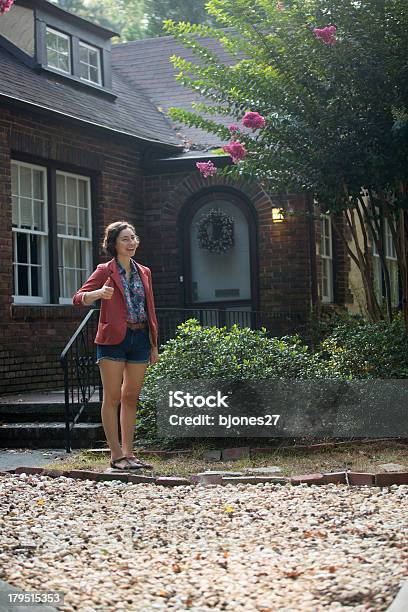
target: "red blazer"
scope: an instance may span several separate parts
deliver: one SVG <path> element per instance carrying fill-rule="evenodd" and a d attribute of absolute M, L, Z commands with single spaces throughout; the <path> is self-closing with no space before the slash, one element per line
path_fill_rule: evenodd
<path fill-rule="evenodd" d="M 83 285 L 73 296 L 73 305 L 85 306 L 82 301 L 83 293 L 100 289 L 110 276 L 109 286 L 115 287 L 111 300 L 101 299 L 99 323 L 94 343 L 103 345 L 118 344 L 124 340 L 127 330 L 127 309 L 124 291 L 118 267 L 114 257 L 110 262 L 100 264 Z M 153 347 L 157 347 L 158 337 L 158 325 L 155 310 L 150 268 L 135 262 L 145 290 L 148 320 L 150 341 Z"/>

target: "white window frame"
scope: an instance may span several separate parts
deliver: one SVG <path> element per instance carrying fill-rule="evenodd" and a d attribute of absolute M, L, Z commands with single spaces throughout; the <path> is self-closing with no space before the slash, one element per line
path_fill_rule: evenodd
<path fill-rule="evenodd" d="M 71 41 L 71 37 L 67 34 L 48 26 L 46 26 L 46 52 L 47 66 L 53 70 L 57 70 L 63 74 L 72 74 L 72 54 Z M 53 34 L 68 41 L 68 62 L 69 66 L 67 71 L 55 66 L 49 64 L 48 57 L 48 41 L 47 37 L 48 33 Z"/>
<path fill-rule="evenodd" d="M 79 77 L 84 81 L 96 85 L 102 85 L 102 81 L 101 58 L 101 53 L 100 49 L 89 44 L 81 40 L 79 42 L 79 52 L 82 46 L 93 51 L 97 52 L 98 62 L 98 67 L 97 65 L 98 73 L 98 80 L 97 82 L 90 79 L 85 78 L 81 76 L 81 64 L 85 64 L 88 68 L 89 73 L 89 68 L 92 64 L 85 63 L 79 59 L 80 68 L 80 72 Z M 80 52 L 79 55 L 80 57 Z"/>
<path fill-rule="evenodd" d="M 27 163 L 12 159 L 10 164 L 42 171 L 43 175 L 44 211 L 44 229 L 43 231 L 12 227 L 13 241 L 13 273 L 15 286 L 18 291 L 18 286 L 16 269 L 17 261 L 17 242 L 14 238 L 14 234 L 25 234 L 42 236 L 41 242 L 42 282 L 41 281 L 42 296 L 21 296 L 13 294 L 13 303 L 18 304 L 44 304 L 49 302 L 49 269 L 48 246 L 49 227 L 48 224 L 48 204 L 47 181 L 47 168 L 39 165 Z M 29 288 L 31 284 L 30 275 L 28 275 Z M 12 196 L 20 196 L 20 189 L 18 194 L 12 194 Z M 28 259 L 30 259 L 30 253 L 28 250 Z M 30 262 L 26 265 L 30 266 Z"/>
<path fill-rule="evenodd" d="M 81 237 L 72 235 L 62 234 L 57 232 L 57 243 L 59 239 L 76 240 L 89 243 L 89 247 L 85 250 L 86 262 L 86 274 L 87 278 L 91 274 L 92 258 L 92 229 L 91 216 L 92 212 L 91 189 L 91 180 L 89 176 L 56 170 L 56 175 L 78 179 L 87 182 L 88 214 L 88 225 L 87 229 L 88 233 L 88 237 Z M 72 296 L 68 297 L 62 297 L 60 294 L 59 299 L 59 304 L 72 304 Z M 58 201 L 56 201 L 56 214 L 58 218 Z M 61 266 L 62 262 L 58 262 L 58 275 Z M 65 213 L 67 214 L 67 207 L 65 204 Z M 77 207 L 78 214 L 81 207 Z M 60 285 L 60 293 L 63 289 Z"/>
<path fill-rule="evenodd" d="M 388 220 L 385 216 L 384 219 L 384 253 L 390 277 L 391 300 L 392 306 L 397 306 L 399 301 L 398 269 L 397 256 Z M 373 263 L 374 285 L 377 292 L 377 296 L 381 302 L 386 299 L 382 292 L 382 268 L 379 254 L 374 241 L 373 240 L 372 249 L 373 257 L 375 258 Z M 396 284 L 392 282 L 394 277 L 393 272 L 395 273 Z"/>
<path fill-rule="evenodd" d="M 320 240 L 320 247 L 319 251 L 322 263 L 320 289 L 322 303 L 332 303 L 334 299 L 333 276 L 333 252 L 332 229 L 332 220 L 330 215 L 326 213 L 321 213 L 320 217 L 321 221 L 320 229 L 321 233 Z M 325 253 L 326 235 L 324 229 L 326 225 L 325 221 L 326 219 L 329 231 L 328 237 L 329 243 L 330 253 Z M 323 290 L 323 275 L 327 274 L 329 293 L 328 295 L 324 295 Z"/>

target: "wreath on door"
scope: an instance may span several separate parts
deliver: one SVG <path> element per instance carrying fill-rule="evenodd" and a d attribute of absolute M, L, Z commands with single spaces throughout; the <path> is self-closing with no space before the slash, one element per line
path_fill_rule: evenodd
<path fill-rule="evenodd" d="M 234 244 L 234 236 L 233 231 L 234 223 L 234 219 L 221 210 L 211 209 L 208 213 L 204 214 L 197 223 L 198 231 L 197 237 L 200 248 L 208 250 L 209 252 L 218 254 L 227 253 Z"/>

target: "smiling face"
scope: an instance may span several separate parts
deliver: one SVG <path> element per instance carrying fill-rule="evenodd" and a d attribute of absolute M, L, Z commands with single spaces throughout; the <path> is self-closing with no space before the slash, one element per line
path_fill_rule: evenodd
<path fill-rule="evenodd" d="M 134 255 L 139 243 L 138 239 L 133 230 L 129 227 L 124 229 L 118 234 L 115 245 L 116 250 L 119 257 L 131 257 Z"/>

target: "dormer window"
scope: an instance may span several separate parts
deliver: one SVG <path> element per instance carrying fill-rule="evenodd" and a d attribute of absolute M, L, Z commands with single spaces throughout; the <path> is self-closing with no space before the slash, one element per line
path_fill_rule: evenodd
<path fill-rule="evenodd" d="M 46 29 L 47 53 L 47 65 L 50 67 L 67 74 L 71 74 L 71 42 L 69 36 L 52 28 L 48 27 Z"/>
<path fill-rule="evenodd" d="M 100 50 L 82 41 L 79 41 L 80 55 L 80 78 L 91 83 L 102 85 Z"/>

